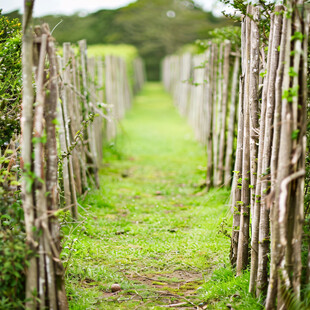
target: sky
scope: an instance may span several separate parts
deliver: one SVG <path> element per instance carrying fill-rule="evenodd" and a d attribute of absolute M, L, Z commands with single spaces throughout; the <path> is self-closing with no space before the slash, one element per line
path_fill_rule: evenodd
<path fill-rule="evenodd" d="M 61 14 L 70 15 L 77 12 L 81 12 L 81 14 L 85 14 L 96 11 L 102 9 L 113 9 L 128 5 L 130 3 L 135 2 L 135 0 L 35 0 L 34 15 L 35 17 L 51 14 Z M 195 2 L 203 7 L 203 9 L 208 11 L 212 10 L 215 15 L 221 15 L 221 11 L 223 10 L 223 5 L 217 0 L 194 0 Z M 18 10 L 22 11 L 23 3 L 24 0 L 0 0 L 0 9 L 3 9 L 3 13 L 7 13 L 14 10 Z"/>

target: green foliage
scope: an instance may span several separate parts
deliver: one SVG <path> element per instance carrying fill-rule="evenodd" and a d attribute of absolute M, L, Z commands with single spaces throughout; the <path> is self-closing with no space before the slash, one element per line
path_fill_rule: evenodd
<path fill-rule="evenodd" d="M 25 290 L 25 270 L 26 266 L 25 259 L 25 253 L 26 249 L 25 244 L 25 234 L 21 227 L 20 223 L 17 220 L 16 214 L 23 214 L 19 201 L 11 204 L 10 207 L 11 215 L 2 213 L 3 204 L 0 208 L 0 211 L 2 215 L 0 220 L 2 227 L 0 230 L 0 266 L 1 264 L 0 273 L 0 309 L 22 309 L 25 296 L 24 292 Z"/>
<path fill-rule="evenodd" d="M 77 146 L 79 141 L 83 142 L 84 137 L 87 129 L 94 121 L 95 117 L 99 116 L 98 115 L 98 114 L 89 113 L 87 119 L 83 120 L 81 124 L 80 130 L 77 131 L 75 135 L 72 139 L 71 146 L 70 144 L 67 148 L 67 151 L 62 153 L 61 156 L 61 161 L 63 161 L 65 157 L 69 157 Z"/>
<path fill-rule="evenodd" d="M 10 140 L 20 134 L 20 120 L 22 83 L 21 82 L 21 25 L 18 19 L 11 20 L 1 14 L 0 9 L 0 267 L 0 309 L 22 309 L 25 296 L 24 291 L 26 261 L 25 263 L 26 249 L 23 215 L 23 210 L 21 206 L 19 187 L 19 174 L 20 174 L 16 151 L 9 149 L 9 146 L 15 144 L 14 150 L 18 147 L 18 143 Z"/>
<path fill-rule="evenodd" d="M 276 1 L 274 0 L 259 0 L 256 4 L 260 6 L 261 10 L 260 11 L 260 18 L 258 22 L 259 27 L 260 31 L 260 39 L 262 44 L 266 45 L 268 42 L 269 33 L 270 29 L 270 15 L 274 10 L 275 5 Z M 223 3 L 229 7 L 234 9 L 234 13 L 232 14 L 227 13 L 223 12 L 224 16 L 231 18 L 232 20 L 240 22 L 241 20 L 241 16 L 248 16 L 253 19 L 253 17 L 251 14 L 247 15 L 247 4 L 255 4 L 251 1 L 247 0 L 219 0 Z"/>
<path fill-rule="evenodd" d="M 291 37 L 292 42 L 294 40 L 298 40 L 303 41 L 304 36 L 303 35 L 301 32 L 297 31 L 296 30 L 292 36 Z"/>
<path fill-rule="evenodd" d="M 1 9 L 0 11 L 0 149 L 3 149 L 4 144 L 8 144 L 13 135 L 20 133 L 20 114 L 21 92 L 21 25 L 18 19 L 11 20 L 1 14 Z"/>
<path fill-rule="evenodd" d="M 235 26 L 233 27 L 228 27 L 216 28 L 210 31 L 209 32 L 209 39 L 207 40 L 197 40 L 196 43 L 199 48 L 200 52 L 204 52 L 208 47 L 209 41 L 211 40 L 216 43 L 221 43 L 225 41 L 225 40 L 229 40 L 231 42 L 231 46 L 233 51 L 239 51 L 241 46 L 241 30 L 239 26 Z"/>
<path fill-rule="evenodd" d="M 299 85 L 295 85 L 295 86 L 283 91 L 282 99 L 286 99 L 289 102 L 293 102 L 294 97 L 298 97 Z"/>
<path fill-rule="evenodd" d="M 235 277 L 235 272 L 229 267 L 224 266 L 215 270 L 212 275 L 211 280 L 204 284 L 199 290 L 199 292 L 204 301 L 208 305 L 207 309 L 227 309 L 227 304 L 231 304 L 231 308 L 238 309 L 263 309 L 263 306 L 248 292 L 249 278 L 250 274 L 247 270 L 242 276 Z"/>
<path fill-rule="evenodd" d="M 297 140 L 297 139 L 299 135 L 300 130 L 298 129 L 297 129 L 293 131 L 292 134 L 292 140 Z"/>
<path fill-rule="evenodd" d="M 0 267 L 0 309 L 21 309 L 24 299 L 24 294 L 25 272 L 26 264 L 25 260 L 27 249 L 26 251 L 23 211 L 21 204 L 19 188 L 20 183 L 18 177 L 20 173 L 19 165 L 16 164 L 17 153 L 7 148 L 0 158 Z"/>
<path fill-rule="evenodd" d="M 190 0 L 185 1 L 163 0 L 157 0 L 153 1 L 145 0 L 140 0 L 120 10 L 115 23 L 122 28 L 125 42 L 137 46 L 140 54 L 145 59 L 149 80 L 155 80 L 159 78 L 158 64 L 165 55 L 174 53 L 185 44 L 194 42 L 197 39 L 204 39 L 209 36 L 208 31 L 216 27 L 220 27 L 230 22 L 219 18 L 215 18 L 210 12 L 204 12 Z"/>
<path fill-rule="evenodd" d="M 310 285 L 308 284 L 303 288 L 301 292 L 302 300 L 299 300 L 296 296 L 293 291 L 289 290 L 288 292 L 285 287 L 282 288 L 283 292 L 284 299 L 287 309 L 294 310 L 306 310 L 310 308 Z"/>
<path fill-rule="evenodd" d="M 70 16 L 47 16 L 35 19 L 35 23 L 48 22 L 52 30 L 61 20 L 63 22 L 54 29 L 53 35 L 60 44 L 68 41 L 75 42 L 81 39 L 86 39 L 89 45 L 98 44 L 126 44 L 133 45 L 138 48 L 139 53 L 144 59 L 147 67 L 148 77 L 150 80 L 159 79 L 159 64 L 161 59 L 168 54 L 174 53 L 185 44 L 193 43 L 196 39 L 205 39 L 209 37 L 208 31 L 216 27 L 226 26 L 232 24 L 229 20 L 213 16 L 211 12 L 205 12 L 191 0 L 139 0 L 127 6 L 116 10 L 103 10 L 84 16 L 77 14 Z M 18 16 L 17 11 L 10 14 L 15 17 Z"/>
<path fill-rule="evenodd" d="M 0 267 L 0 309 L 22 309 L 25 296 L 24 291 L 26 262 L 25 260 L 26 252 L 25 235 L 23 217 L 23 210 L 21 206 L 21 202 L 18 198 L 20 193 L 6 190 L 5 192 L 1 186 L 0 189 Z"/>

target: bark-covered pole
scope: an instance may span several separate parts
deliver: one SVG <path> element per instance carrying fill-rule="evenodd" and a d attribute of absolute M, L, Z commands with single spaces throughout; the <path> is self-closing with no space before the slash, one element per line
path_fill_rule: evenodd
<path fill-rule="evenodd" d="M 77 121 L 79 128 L 83 120 L 83 117 L 81 101 L 83 101 L 81 98 L 82 90 L 81 79 L 82 73 L 81 75 L 80 57 L 76 56 L 74 57 L 73 66 L 73 72 L 75 76 L 74 81 L 76 90 L 79 95 L 80 95 L 76 103 L 77 103 L 76 109 L 77 113 Z M 82 189 L 82 193 L 86 191 L 89 188 L 88 183 L 85 166 L 86 168 L 86 155 L 84 146 L 82 141 L 78 146 L 78 150 L 77 152 L 79 156 L 78 157 L 80 169 L 81 181 Z"/>
<path fill-rule="evenodd" d="M 281 41 L 282 17 L 279 13 L 284 8 L 281 6 L 276 6 L 274 15 L 274 24 L 270 31 L 273 31 L 271 46 L 268 47 L 271 49 L 270 60 L 270 71 L 268 75 L 268 84 L 266 110 L 264 142 L 262 160 L 262 174 L 264 176 L 261 180 L 261 204 L 260 213 L 258 259 L 257 284 L 256 292 L 258 297 L 262 292 L 266 292 L 267 288 L 267 268 L 270 239 L 269 230 L 269 208 L 267 199 L 267 195 L 270 191 L 270 169 L 272 145 L 274 113 L 275 105 L 275 83 L 279 57 L 279 51 L 278 47 Z"/>
<path fill-rule="evenodd" d="M 214 94 L 213 101 L 213 126 L 212 130 L 213 134 L 213 185 L 217 187 L 219 183 L 218 180 L 218 128 L 219 124 L 218 120 L 219 110 L 219 94 L 221 91 L 221 84 L 219 80 L 220 79 L 221 71 L 218 63 L 221 62 L 221 54 L 222 48 L 219 49 L 217 45 L 215 45 L 214 48 L 214 64 L 215 68 L 213 77 L 214 81 L 213 85 L 214 89 L 213 96 Z"/>
<path fill-rule="evenodd" d="M 70 68 L 68 76 L 68 81 L 70 90 L 69 91 L 71 99 L 71 103 L 68 110 L 69 115 L 70 119 L 70 131 L 72 140 L 75 138 L 76 134 L 80 129 L 81 124 L 78 105 L 78 99 L 77 94 L 79 94 L 77 90 L 76 73 L 77 70 L 75 54 L 73 48 L 69 46 L 69 50 L 67 51 L 68 57 L 70 60 L 70 64 L 68 64 L 69 69 Z M 72 152 L 72 161 L 74 176 L 75 185 L 77 194 L 81 195 L 82 193 L 81 168 L 79 158 L 81 155 L 82 150 L 78 144 Z"/>
<path fill-rule="evenodd" d="M 59 99 L 58 84 L 58 79 L 56 51 L 54 42 L 54 38 L 50 36 L 49 30 L 47 24 L 43 25 L 44 32 L 49 35 L 48 40 L 47 51 L 49 63 L 49 76 L 48 89 L 49 91 L 45 101 L 45 117 L 47 141 L 45 146 L 46 154 L 46 172 L 47 210 L 51 213 L 55 212 L 58 208 L 58 198 L 57 181 L 58 163 L 55 120 L 57 119 L 57 104 Z M 54 284 L 50 286 L 50 299 L 54 298 L 53 302 L 55 309 L 63 310 L 68 309 L 68 304 L 65 290 L 64 279 L 64 269 L 62 263 L 59 258 L 59 254 L 61 249 L 60 240 L 60 229 L 58 221 L 54 216 L 49 216 L 49 222 L 50 236 L 49 241 L 51 244 L 50 265 L 53 264 L 53 268 L 51 272 L 54 270 L 54 274 L 51 278 L 50 284 L 54 280 Z M 53 286 L 54 294 L 51 290 L 52 286 Z M 52 296 L 53 293 L 55 297 Z"/>
<path fill-rule="evenodd" d="M 257 156 L 258 150 L 257 146 L 258 140 L 258 131 L 259 127 L 258 123 L 259 113 L 259 93 L 258 89 L 259 85 L 259 69 L 260 63 L 259 59 L 260 39 L 259 25 L 258 25 L 260 17 L 260 7 L 253 7 L 252 15 L 253 19 L 251 22 L 251 48 L 249 80 L 249 95 L 250 117 L 250 166 L 251 208 L 251 214 L 253 214 L 255 201 L 255 191 L 257 175 Z"/>
<path fill-rule="evenodd" d="M 45 163 L 44 160 L 43 148 L 44 120 L 44 102 L 45 98 L 44 83 L 45 67 L 47 43 L 47 34 L 43 34 L 36 37 L 40 40 L 39 47 L 40 45 L 38 63 L 36 74 L 36 94 L 33 131 L 34 157 L 34 171 L 36 178 L 34 183 L 35 189 L 35 200 L 37 221 L 36 225 L 38 229 L 42 229 L 42 225 L 46 224 L 47 209 L 45 196 L 46 186 L 44 168 Z M 45 302 L 45 293 L 48 282 L 47 281 L 47 273 L 46 271 L 48 268 L 46 260 L 46 252 L 48 244 L 46 244 L 45 233 L 41 232 L 39 239 L 39 272 L 38 276 L 39 280 L 39 288 L 38 292 L 40 300 L 40 309 L 44 309 L 46 305 Z M 41 32 L 41 28 L 36 28 L 37 32 Z"/>
<path fill-rule="evenodd" d="M 229 121 L 228 125 L 227 138 L 226 154 L 225 161 L 225 171 L 224 182 L 225 186 L 230 186 L 232 177 L 232 169 L 233 159 L 232 157 L 234 149 L 235 124 L 236 120 L 237 100 L 237 96 L 240 66 L 240 55 L 236 54 L 234 61 L 231 91 L 230 100 Z"/>
<path fill-rule="evenodd" d="M 207 161 L 206 184 L 206 189 L 209 190 L 213 184 L 213 126 L 213 117 L 212 119 L 213 113 L 213 85 L 214 63 L 214 44 L 209 43 L 208 54 L 208 60 L 206 72 L 206 87 L 205 85 L 207 91 L 205 95 L 207 98 L 207 115 L 208 113 L 207 134 L 206 144 L 207 150 Z"/>
<path fill-rule="evenodd" d="M 63 201 L 65 206 L 71 206 L 71 193 L 69 173 L 69 169 L 68 158 L 64 157 L 61 164 L 62 168 L 62 185 L 64 193 Z M 60 148 L 61 151 L 66 153 L 67 151 L 66 135 L 65 132 L 66 132 L 65 127 L 62 104 L 60 100 L 58 100 L 58 116 L 59 128 L 58 132 Z M 63 71 L 62 70 L 62 60 L 60 56 L 58 56 L 57 59 L 57 63 L 59 70 L 60 81 L 61 80 L 62 80 Z M 62 86 L 60 91 L 59 89 L 59 96 L 60 98 L 64 95 L 62 95 L 63 91 L 63 87 Z"/>
<path fill-rule="evenodd" d="M 106 109 L 106 113 L 108 117 L 108 120 L 106 124 L 106 131 L 107 139 L 108 141 L 114 138 L 116 129 L 115 128 L 115 122 L 114 111 L 114 88 L 113 69 L 113 65 L 112 58 L 114 57 L 109 55 L 105 57 L 105 93 L 106 101 L 108 105 Z"/>
<path fill-rule="evenodd" d="M 230 255 L 230 261 L 232 266 L 236 267 L 237 260 L 238 254 L 238 248 L 240 228 L 240 215 L 241 207 L 240 205 L 242 189 L 242 174 L 243 152 L 243 141 L 244 133 L 243 135 L 244 125 L 244 83 L 246 71 L 246 59 L 245 54 L 246 54 L 244 46 L 246 39 L 246 27 L 245 18 L 244 16 L 241 25 L 241 75 L 239 79 L 239 100 L 238 115 L 237 138 L 237 143 L 235 160 L 234 169 L 234 174 L 231 194 L 232 198 L 233 218 L 232 236 L 231 240 Z"/>
<path fill-rule="evenodd" d="M 305 40 L 303 46 L 304 55 L 306 55 L 309 53 L 308 49 L 309 33 L 310 17 L 310 13 L 308 10 L 305 14 L 304 20 L 304 24 L 305 34 L 304 32 Z M 308 238 L 308 252 L 307 263 L 306 284 L 310 284 L 310 241 Z M 307 75 L 308 71 L 308 63 L 307 59 L 303 56 L 303 75 Z M 308 94 L 307 81 L 305 80 L 302 85 L 303 91 L 303 97 L 306 98 Z M 307 114 L 305 111 L 304 115 L 306 116 Z"/>
<path fill-rule="evenodd" d="M 103 92 L 104 86 L 104 73 L 103 62 L 101 58 L 100 58 L 96 60 L 97 76 L 97 94 L 98 100 L 97 105 L 96 105 L 99 110 L 102 111 L 102 105 L 104 101 L 104 90 Z M 98 166 L 100 167 L 103 157 L 103 127 L 104 119 L 100 116 L 101 117 L 97 117 L 96 126 L 96 136 L 97 134 L 96 140 L 98 156 Z"/>
<path fill-rule="evenodd" d="M 239 82 L 239 96 L 238 119 L 238 126 L 237 145 L 235 162 L 234 169 L 234 177 L 232 189 L 232 193 L 233 221 L 233 225 L 231 241 L 230 256 L 230 261 L 232 266 L 235 267 L 236 265 L 238 254 L 238 248 L 240 225 L 240 206 L 239 201 L 241 201 L 241 192 L 239 178 L 242 174 L 242 169 L 243 147 L 243 136 L 244 114 L 244 80 L 242 75 Z"/>
<path fill-rule="evenodd" d="M 256 181 L 257 177 L 260 173 L 261 161 L 261 148 L 260 150 L 258 162 L 257 161 L 257 156 L 258 150 L 257 145 L 258 141 L 260 146 L 262 148 L 264 128 L 265 110 L 263 105 L 262 108 L 262 115 L 260 124 L 259 137 L 258 134 L 258 103 L 259 99 L 258 94 L 259 66 L 259 28 L 258 21 L 260 11 L 258 7 L 255 7 L 254 10 L 251 31 L 252 29 L 252 40 L 251 63 L 250 90 L 251 123 L 251 197 L 252 228 L 251 253 L 251 265 L 250 284 L 249 291 L 253 293 L 255 289 L 258 261 L 258 239 L 259 211 L 260 213 L 259 204 L 255 201 L 259 201 L 259 197 L 256 196 L 256 188 L 261 186 Z"/>
<path fill-rule="evenodd" d="M 302 245 L 304 214 L 304 181 L 306 149 L 306 130 L 308 121 L 307 116 L 307 73 L 308 49 L 308 35 L 309 31 L 308 14 L 308 8 L 305 8 L 304 1 L 299 0 L 294 10 L 294 50 L 295 52 L 293 61 L 294 71 L 299 73 L 293 77 L 293 88 L 298 88 L 299 92 L 298 96 L 294 97 L 293 102 L 293 113 L 296 114 L 294 122 L 295 126 L 293 129 L 292 138 L 294 140 L 292 162 L 294 173 L 302 175 L 294 181 L 291 188 L 290 208 L 294 209 L 294 227 L 290 241 L 292 245 L 292 259 L 291 261 L 293 266 L 292 270 L 293 274 L 292 280 L 293 290 L 297 299 L 300 300 L 301 290 L 302 264 Z M 295 37 L 302 32 L 302 38 Z M 300 156 L 296 155 L 297 150 L 300 150 Z M 295 53 L 301 49 L 302 53 Z"/>
<path fill-rule="evenodd" d="M 34 250 L 35 247 L 34 226 L 34 206 L 33 195 L 30 182 L 27 178 L 31 171 L 32 155 L 32 133 L 33 111 L 33 103 L 34 99 L 33 92 L 32 77 L 33 41 L 33 37 L 31 23 L 34 0 L 25 0 L 24 3 L 23 28 L 22 51 L 22 65 L 23 87 L 22 113 L 21 122 L 22 139 L 21 142 L 21 168 L 23 169 L 22 188 L 22 197 L 25 220 L 27 243 L 30 248 Z M 37 286 L 37 262 L 35 257 L 30 257 L 28 269 L 26 275 L 26 307 L 30 309 L 36 309 L 36 300 L 33 294 L 36 290 Z"/>
<path fill-rule="evenodd" d="M 221 123 L 219 137 L 219 155 L 218 164 L 219 176 L 218 182 L 220 187 L 223 183 L 224 177 L 224 168 L 225 164 L 224 161 L 225 157 L 226 141 L 226 125 L 227 121 L 228 99 L 229 81 L 230 65 L 230 61 L 231 41 L 226 40 L 224 44 L 223 61 L 223 69 L 222 92 L 222 101 L 220 102 L 221 106 Z"/>
<path fill-rule="evenodd" d="M 237 275 L 241 275 L 242 271 L 247 267 L 248 263 L 249 228 L 250 212 L 250 201 L 251 203 L 249 186 L 250 174 L 250 118 L 249 95 L 249 85 L 250 81 L 249 76 L 250 68 L 251 32 L 251 20 L 249 16 L 245 16 L 246 35 L 245 42 L 243 42 L 243 47 L 245 50 L 244 60 L 245 66 L 244 93 L 244 120 L 243 143 L 242 186 L 241 200 L 240 202 L 241 206 L 240 225 L 238 245 L 238 251 L 236 271 Z M 252 6 L 247 6 L 247 15 L 252 14 Z"/>
<path fill-rule="evenodd" d="M 278 294 L 277 302 L 280 307 L 283 303 L 283 294 L 282 289 L 284 279 L 288 279 L 285 270 L 284 271 L 285 258 L 286 236 L 287 232 L 285 227 L 286 223 L 286 203 L 281 205 L 279 202 L 280 192 L 281 192 L 280 185 L 289 174 L 291 142 L 291 114 L 289 106 L 288 98 L 282 98 L 281 119 L 280 146 L 279 151 L 278 171 L 277 178 L 277 185 L 275 189 L 275 208 L 279 210 L 278 219 L 279 233 L 280 237 L 276 245 L 277 249 L 277 259 L 276 264 L 277 268 L 278 284 L 277 288 Z M 291 28 L 292 22 L 290 17 L 287 20 L 286 45 L 285 50 L 284 73 L 281 87 L 283 96 L 283 90 L 288 90 L 290 86 L 289 67 L 290 69 L 291 35 Z M 283 236 L 280 236 L 282 232 Z"/>
<path fill-rule="evenodd" d="M 57 153 L 55 119 L 58 96 L 57 85 L 56 58 L 54 44 L 47 25 L 35 28 L 36 38 L 32 39 L 34 33 L 25 31 L 26 36 L 23 38 L 26 42 L 23 48 L 23 92 L 22 145 L 22 160 L 25 176 L 22 186 L 27 238 L 36 257 L 30 258 L 26 279 L 26 309 L 69 309 L 64 288 L 63 270 L 59 255 L 60 244 L 59 229 L 56 219 L 52 219 L 52 213 L 56 211 L 58 206 L 57 183 Z M 32 67 L 35 68 L 36 99 L 34 105 L 34 96 Z M 29 7 L 26 2 L 25 6 L 26 22 Z M 29 202 L 31 194 L 31 205 L 25 203 Z M 35 237 L 34 231 L 39 232 Z M 49 59 L 49 66 L 45 65 Z"/>
<path fill-rule="evenodd" d="M 280 138 L 281 122 L 282 87 L 285 56 L 287 36 L 287 18 L 282 18 L 282 25 L 280 49 L 279 60 L 276 77 L 275 107 L 274 120 L 273 145 L 271 159 L 271 188 L 274 193 L 277 181 L 278 158 Z M 273 309 L 276 300 L 278 269 L 277 265 L 278 257 L 278 251 L 277 247 L 279 243 L 279 232 L 278 219 L 279 213 L 278 204 L 272 203 L 270 212 L 271 240 L 271 258 L 269 276 L 269 282 L 266 301 L 266 309 L 269 310 Z"/>
<path fill-rule="evenodd" d="M 84 115 L 83 114 L 84 120 L 89 119 L 91 112 L 91 108 L 88 101 L 90 99 L 89 86 L 89 81 L 87 80 L 88 76 L 87 63 L 87 47 L 86 40 L 82 40 L 78 42 L 79 46 L 80 56 L 80 61 L 82 80 L 83 105 Z M 84 138 L 88 142 L 85 145 L 85 152 L 87 156 L 87 160 L 90 165 L 94 169 L 92 169 L 95 181 L 97 187 L 99 187 L 98 180 L 98 169 L 96 163 L 97 152 L 93 147 L 94 136 L 94 132 L 91 130 L 92 126 L 87 126 L 87 133 Z"/>
<path fill-rule="evenodd" d="M 70 81 L 70 72 L 69 74 L 70 69 L 69 65 L 70 59 L 70 43 L 64 43 L 63 48 L 63 59 L 61 62 L 61 68 L 60 66 L 63 81 L 62 98 L 62 107 L 63 115 L 64 131 L 66 147 L 62 151 L 66 153 L 67 155 L 68 167 L 68 176 L 71 196 L 70 199 L 72 205 L 71 209 L 72 215 L 76 220 L 78 218 L 77 203 L 76 191 L 74 179 L 72 159 L 72 154 L 67 154 L 69 150 L 70 145 L 72 140 L 70 134 L 70 124 L 69 126 L 70 121 L 69 112 L 72 108 L 72 99 L 71 92 L 69 87 Z M 67 205 L 70 205 L 70 203 L 66 202 Z"/>

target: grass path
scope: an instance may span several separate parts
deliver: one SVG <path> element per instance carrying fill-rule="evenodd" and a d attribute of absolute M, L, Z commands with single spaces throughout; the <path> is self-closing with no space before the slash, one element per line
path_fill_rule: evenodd
<path fill-rule="evenodd" d="M 229 192 L 225 190 L 215 191 L 202 195 L 199 186 L 204 179 L 205 155 L 204 148 L 194 141 L 192 131 L 176 111 L 169 95 L 164 92 L 161 85 L 156 83 L 148 83 L 142 93 L 136 97 L 134 106 L 121 125 L 121 131 L 116 140 L 105 149 L 104 167 L 101 172 L 101 189 L 92 191 L 81 204 L 85 210 L 82 214 L 84 218 L 79 225 L 65 223 L 71 219 L 64 217 L 65 248 L 62 255 L 66 265 L 66 283 L 71 309 L 163 309 L 161 305 L 180 304 L 169 309 L 197 309 L 197 304 L 204 308 L 226 309 L 226 303 L 234 292 L 228 285 L 242 285 L 244 279 L 235 284 L 232 271 L 225 268 L 229 251 L 229 239 L 218 232 L 222 218 L 226 216 Z M 119 284 L 122 290 L 114 295 L 110 288 L 113 283 Z M 219 270 L 212 274 L 215 268 Z"/>

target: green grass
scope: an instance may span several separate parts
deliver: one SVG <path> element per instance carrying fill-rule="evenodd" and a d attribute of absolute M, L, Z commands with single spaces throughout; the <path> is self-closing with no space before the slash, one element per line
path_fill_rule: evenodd
<path fill-rule="evenodd" d="M 77 224 L 65 224 L 71 219 L 64 217 L 64 249 L 62 256 L 66 270 L 66 287 L 71 309 L 162 309 L 161 305 L 167 305 L 171 303 L 187 303 L 182 308 L 193 309 L 194 305 L 207 305 L 209 309 L 225 309 L 227 301 L 233 305 L 239 305 L 242 299 L 252 309 L 261 309 L 247 291 L 248 275 L 236 279 L 228 266 L 229 239 L 219 232 L 222 219 L 227 216 L 229 195 L 229 191 L 224 189 L 210 191 L 207 195 L 198 185 L 203 183 L 205 172 L 205 152 L 202 146 L 195 142 L 191 130 L 174 108 L 170 96 L 163 91 L 161 85 L 149 82 L 142 93 L 136 97 L 134 106 L 121 123 L 120 132 L 116 140 L 105 147 L 105 156 L 101 176 L 101 189 L 91 191 L 81 204 L 85 210 L 81 210 L 81 223 Z M 118 283 L 122 289 L 118 294 L 112 294 L 110 288 L 113 283 Z M 244 306 L 238 309 L 249 309 Z"/>

